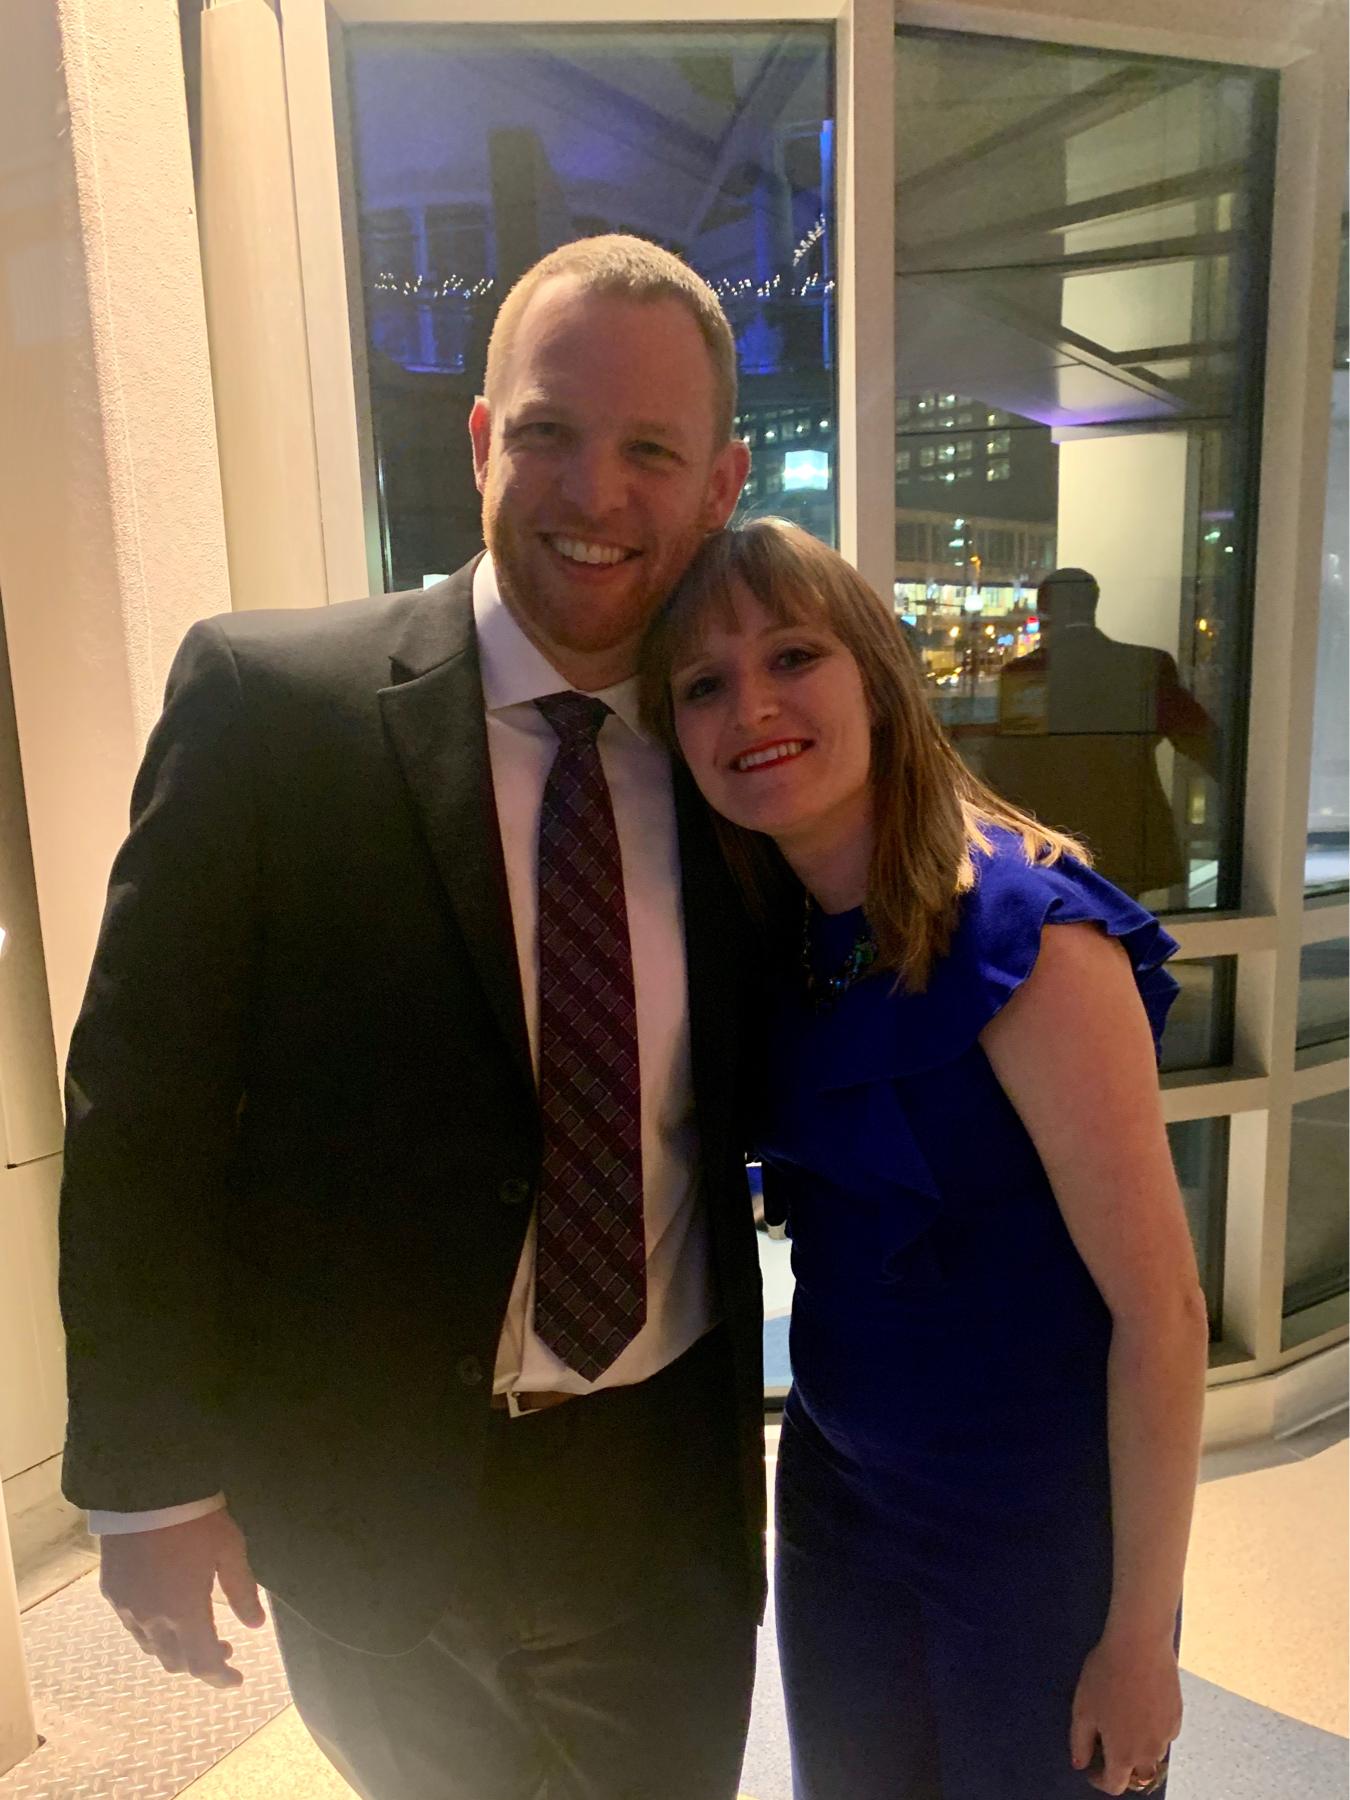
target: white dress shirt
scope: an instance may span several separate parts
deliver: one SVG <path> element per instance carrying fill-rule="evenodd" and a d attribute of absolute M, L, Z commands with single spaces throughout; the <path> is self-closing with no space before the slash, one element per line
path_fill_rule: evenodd
<path fill-rule="evenodd" d="M 556 1357 L 533 1331 L 536 1223 L 530 1223 L 499 1339 L 493 1392 L 588 1391 L 643 1381 L 683 1353 L 716 1322 L 706 1220 L 697 1196 L 697 1146 L 691 1073 L 679 859 L 669 757 L 639 726 L 635 678 L 598 693 L 614 714 L 602 727 L 597 744 L 611 795 L 623 869 L 633 967 L 641 1094 L 642 1155 L 647 1269 L 647 1318 L 642 1329 L 596 1382 L 588 1382 Z M 558 746 L 556 734 L 532 702 L 569 686 L 522 631 L 500 598 L 490 556 L 474 572 L 473 595 L 492 781 L 503 848 L 530 1047 L 537 1072 L 538 1012 L 537 879 L 539 819 L 545 782 Z M 202 1516 L 227 1502 L 222 1495 L 146 1513 L 90 1512 L 90 1530 L 97 1533 L 154 1529 Z"/>

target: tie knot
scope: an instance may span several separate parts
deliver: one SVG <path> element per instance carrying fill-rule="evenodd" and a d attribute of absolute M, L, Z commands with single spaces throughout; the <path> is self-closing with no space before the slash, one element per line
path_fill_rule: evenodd
<path fill-rule="evenodd" d="M 565 691 L 536 699 L 535 704 L 552 727 L 564 746 L 594 745 L 606 717 L 610 715 L 611 710 L 602 700 L 574 691 Z"/>

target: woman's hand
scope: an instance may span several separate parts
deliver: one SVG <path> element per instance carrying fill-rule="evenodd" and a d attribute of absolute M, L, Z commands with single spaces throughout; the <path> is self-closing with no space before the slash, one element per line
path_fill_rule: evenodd
<path fill-rule="evenodd" d="M 1171 1637 L 1131 1642 L 1108 1629 L 1084 1661 L 1074 1699 L 1069 1747 L 1073 1767 L 1087 1771 L 1100 1740 L 1102 1767 L 1087 1777 L 1095 1788 L 1111 1796 L 1130 1792 L 1131 1779 L 1149 1777 L 1166 1755 L 1181 1726 L 1182 1705 L 1177 1661 Z"/>

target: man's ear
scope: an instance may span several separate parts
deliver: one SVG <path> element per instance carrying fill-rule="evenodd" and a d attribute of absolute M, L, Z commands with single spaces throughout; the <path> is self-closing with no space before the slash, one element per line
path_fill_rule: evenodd
<path fill-rule="evenodd" d="M 490 446 L 491 425 L 488 404 L 484 396 L 478 395 L 475 400 L 469 416 L 468 426 L 472 444 L 475 480 L 480 495 L 485 490 Z"/>
<path fill-rule="evenodd" d="M 710 475 L 706 506 L 706 527 L 708 531 L 718 530 L 727 524 L 733 514 L 750 467 L 750 449 L 742 439 L 732 439 L 716 455 Z"/>

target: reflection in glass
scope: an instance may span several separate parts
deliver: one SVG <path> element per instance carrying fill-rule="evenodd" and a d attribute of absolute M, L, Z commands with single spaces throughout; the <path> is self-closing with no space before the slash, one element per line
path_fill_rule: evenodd
<path fill-rule="evenodd" d="M 1300 1049 L 1315 1047 L 1346 1038 L 1350 1029 L 1350 940 L 1342 938 L 1306 945 L 1301 952 L 1297 1044 Z"/>
<path fill-rule="evenodd" d="M 1171 1008 L 1163 1038 L 1160 1067 L 1165 1072 L 1228 1066 L 1232 1059 L 1234 989 L 1237 963 L 1233 956 L 1170 962 L 1167 967 L 1181 988 Z"/>
<path fill-rule="evenodd" d="M 1193 1242 L 1210 1325 L 1211 1341 L 1217 1341 L 1222 1336 L 1222 1291 L 1229 1134 L 1229 1122 L 1225 1117 L 1172 1123 L 1166 1126 L 1173 1162 Z"/>
<path fill-rule="evenodd" d="M 1346 668 L 1350 642 L 1350 521 L 1347 514 L 1347 487 L 1350 482 L 1350 324 L 1347 297 L 1347 225 L 1343 215 L 1339 263 L 1339 285 L 1333 353 L 1331 410 L 1321 584 L 1305 885 L 1308 892 L 1327 892 L 1345 887 L 1350 878 L 1350 706 L 1347 697 Z"/>
<path fill-rule="evenodd" d="M 985 778 L 1028 809 L 1087 840 L 1103 873 L 1159 910 L 1235 905 L 1256 454 L 1275 92 L 1270 76 L 1244 70 L 903 29 L 897 36 L 897 441 L 895 602 L 920 648 L 937 709 L 962 754 Z"/>
<path fill-rule="evenodd" d="M 835 535 L 834 238 L 831 32 L 823 26 L 778 25 L 771 30 L 511 27 L 354 27 L 346 33 L 364 299 L 387 586 L 403 588 L 457 568 L 482 545 L 465 420 L 483 378 L 487 339 L 499 304 L 514 280 L 545 252 L 569 240 L 615 230 L 635 232 L 683 255 L 719 292 L 736 332 L 741 380 L 739 428 L 755 452 L 745 508 L 786 514 L 831 543 Z"/>
<path fill-rule="evenodd" d="M 1348 1175 L 1347 1143 L 1348 1137 L 1347 1094 L 1343 1092 L 1296 1104 L 1293 1113 L 1283 1312 L 1287 1318 L 1346 1292 L 1348 1267 L 1346 1195 Z"/>

